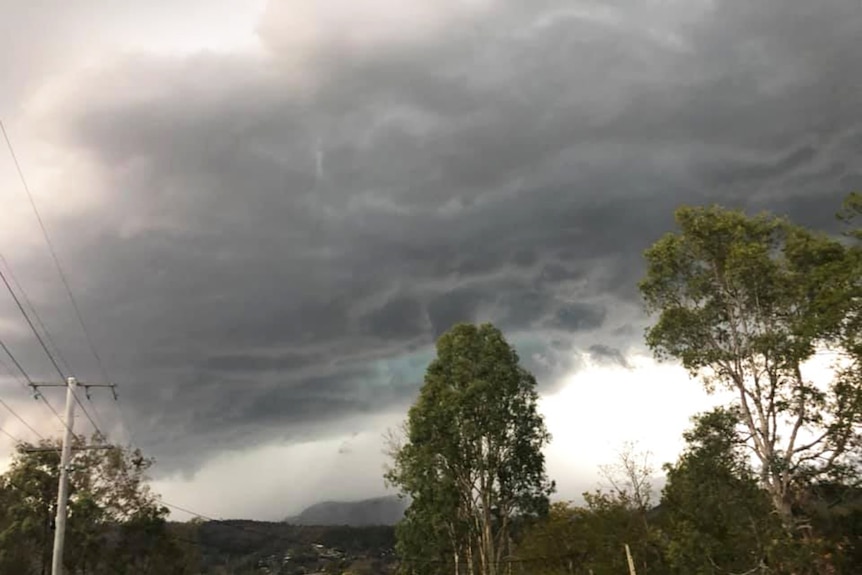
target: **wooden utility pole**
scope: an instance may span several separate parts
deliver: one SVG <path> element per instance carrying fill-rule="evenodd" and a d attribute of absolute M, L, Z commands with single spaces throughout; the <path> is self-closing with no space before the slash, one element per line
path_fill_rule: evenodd
<path fill-rule="evenodd" d="M 633 558 L 630 551 L 629 545 L 625 543 L 625 548 L 628 564 L 630 575 L 637 575 L 636 572 L 634 563 Z"/>
<path fill-rule="evenodd" d="M 71 452 L 71 445 L 73 440 L 74 412 L 75 397 L 74 393 L 77 383 L 75 377 L 68 377 L 67 382 L 67 390 L 65 412 L 65 430 L 61 453 L 60 468 L 60 474 L 56 515 L 52 565 L 52 575 L 62 575 L 62 566 L 67 516 L 69 463 Z"/>
<path fill-rule="evenodd" d="M 69 377 L 63 386 L 67 388 L 65 411 L 65 431 L 61 449 L 59 482 L 55 522 L 52 564 L 52 575 L 63 575 L 63 562 L 68 500 L 68 483 L 72 445 L 74 438 L 74 407 L 77 400 L 75 390 L 79 385 L 75 377 Z M 115 386 L 111 384 L 81 384 L 89 391 L 89 387 L 109 387 L 114 391 Z M 55 451 L 55 448 L 26 448 L 24 452 L 34 452 Z M 77 447 L 73 449 L 109 449 L 113 447 L 108 445 Z M 38 387 L 60 387 L 60 384 L 35 384 L 30 384 L 38 394 Z"/>

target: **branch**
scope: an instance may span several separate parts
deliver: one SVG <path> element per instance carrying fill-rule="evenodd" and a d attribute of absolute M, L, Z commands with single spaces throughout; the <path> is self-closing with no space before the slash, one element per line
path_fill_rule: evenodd
<path fill-rule="evenodd" d="M 745 423 L 748 427 L 755 444 L 753 449 L 763 464 L 766 464 L 766 447 L 763 443 L 764 438 L 761 438 L 759 434 L 746 398 L 746 389 L 744 384 L 737 382 L 737 387 L 740 393 L 740 400 L 744 418 L 745 418 Z"/>
<path fill-rule="evenodd" d="M 792 457 L 795 452 L 795 444 L 798 433 L 804 422 L 806 413 L 805 406 L 805 400 L 804 383 L 798 363 L 794 364 L 794 375 L 800 388 L 798 401 L 799 405 L 799 412 L 793 427 L 787 449 L 785 455 L 785 466 L 788 467 Z"/>
<path fill-rule="evenodd" d="M 831 431 L 827 430 L 816 439 L 813 441 L 807 444 L 793 448 L 793 451 L 788 450 L 788 461 L 791 455 L 803 452 L 808 450 L 820 443 L 829 436 L 830 432 Z"/>

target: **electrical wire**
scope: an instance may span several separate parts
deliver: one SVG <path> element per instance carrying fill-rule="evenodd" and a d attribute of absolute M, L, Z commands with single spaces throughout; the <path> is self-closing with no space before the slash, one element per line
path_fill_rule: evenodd
<path fill-rule="evenodd" d="M 31 330 L 45 353 L 48 357 L 63 383 L 67 385 L 67 378 L 45 341 L 40 334 L 18 296 L 13 289 L 5 274 L 0 269 L 0 278 L 12 297 Z M 73 392 L 73 396 L 84 414 L 93 426 L 96 432 L 103 437 L 106 437 L 99 425 L 80 400 Z M 13 358 L 17 366 L 24 373 L 19 363 Z M 4 350 L 12 357 L 8 349 L 4 346 Z M 34 385 L 32 381 L 28 378 L 29 384 Z"/>
<path fill-rule="evenodd" d="M 0 399 L 0 404 L 4 407 L 16 418 L 26 427 L 34 434 L 38 437 L 43 440 L 46 438 L 41 434 L 26 421 L 7 403 L 2 399 Z"/>
<path fill-rule="evenodd" d="M 106 434 L 102 431 L 101 426 L 94 416 L 90 414 L 83 402 L 79 398 L 73 390 L 72 394 L 73 398 L 77 404 L 80 408 L 82 412 L 89 421 L 93 427 L 95 432 L 102 438 L 107 438 Z M 97 410 L 93 409 L 93 413 L 95 414 Z"/>
<path fill-rule="evenodd" d="M 71 432 L 72 431 L 68 424 L 59 414 L 45 397 L 44 395 L 39 392 L 35 384 L 16 358 L 2 340 L 0 340 L 0 346 L 20 372 L 24 377 L 26 383 L 21 382 L 24 387 L 29 393 L 31 389 L 36 391 L 36 399 L 41 400 L 44 404 L 63 426 Z"/>
<path fill-rule="evenodd" d="M 191 510 L 169 502 L 163 499 L 161 496 L 157 495 L 158 500 L 163 504 L 168 507 L 188 514 L 193 516 L 202 518 L 208 521 L 220 521 L 204 514 Z"/>
<path fill-rule="evenodd" d="M 217 523 L 221 526 L 266 537 L 289 541 L 294 541 L 286 535 L 275 534 L 269 531 L 264 531 L 223 520 L 219 520 L 207 515 L 169 502 L 157 495 L 158 500 L 165 506 L 205 520 Z M 497 561 L 492 561 L 495 565 L 547 563 L 555 561 L 570 560 L 583 560 L 583 552 L 572 552 L 555 555 L 541 555 L 527 558 L 511 557 Z M 409 561 L 409 563 L 432 565 L 444 565 L 451 564 L 451 561 L 443 559 L 436 560 L 432 559 L 417 559 Z M 215 547 L 202 542 L 183 539 L 183 542 L 197 545 Z M 466 566 L 467 562 L 459 562 L 459 564 Z"/>
<path fill-rule="evenodd" d="M 53 262 L 73 308 L 76 317 L 84 334 L 91 352 L 95 359 L 100 372 L 106 383 L 111 382 L 100 355 L 97 350 L 86 324 L 65 272 L 61 264 L 47 229 L 36 204 L 10 139 L 1 120 L 0 129 L 8 148 L 14 164 L 42 233 L 52 258 Z"/>
<path fill-rule="evenodd" d="M 0 278 L 6 287 L 36 338 L 42 348 L 45 352 L 63 382 L 67 381 L 63 372 L 54 356 L 39 333 L 30 317 L 2 270 L 0 270 Z"/>
<path fill-rule="evenodd" d="M 59 276 L 73 308 L 74 312 L 101 373 L 107 383 L 111 381 L 84 321 L 81 311 L 55 249 L 45 224 L 42 218 L 10 139 L 4 125 L 0 121 L 0 129 L 23 187 L 38 223 Z M 59 366 L 57 361 L 42 338 L 5 276 L 0 270 L 0 276 L 5 284 L 40 344 L 65 384 L 66 378 Z M 76 401 L 96 432 L 103 437 L 107 437 L 96 420 L 89 412 L 77 396 L 73 394 Z"/>
<path fill-rule="evenodd" d="M 0 262 L 6 269 L 10 279 L 21 295 L 24 302 L 38 325 L 44 334 L 47 342 L 67 372 L 73 373 L 74 372 L 56 344 L 51 334 L 17 277 L 7 259 L 0 252 Z"/>
<path fill-rule="evenodd" d="M 18 444 L 24 443 L 24 442 L 2 428 L 0 428 L 0 433 L 8 437 Z"/>
<path fill-rule="evenodd" d="M 13 372 L 5 362 L 0 358 L 0 363 L 10 375 L 18 381 L 29 394 L 32 390 L 28 386 L 29 378 L 23 368 L 12 353 L 0 338 L 0 347 L 12 361 L 20 373 L 24 375 L 24 379 L 23 380 Z"/>

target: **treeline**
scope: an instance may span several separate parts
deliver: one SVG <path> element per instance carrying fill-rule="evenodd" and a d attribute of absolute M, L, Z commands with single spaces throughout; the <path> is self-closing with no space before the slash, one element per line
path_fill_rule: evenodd
<path fill-rule="evenodd" d="M 300 575 L 304 573 L 350 573 L 354 575 L 381 575 L 394 572 L 396 561 L 394 554 L 395 536 L 392 526 L 299 526 L 281 522 L 265 522 L 242 520 L 196 521 L 189 523 L 171 523 L 168 527 L 170 532 L 180 534 L 185 540 L 193 542 L 199 553 L 197 573 L 208 575 Z"/>
<path fill-rule="evenodd" d="M 392 434 L 387 481 L 412 501 L 396 531 L 401 573 L 414 575 L 531 573 L 549 574 L 819 574 L 858 573 L 862 560 L 862 509 L 859 489 L 862 470 L 862 252 L 856 219 L 862 212 L 862 196 L 852 193 L 837 216 L 846 226 L 841 237 L 830 237 L 768 214 L 753 216 L 716 206 L 676 210 L 678 230 L 659 239 L 645 254 L 647 269 L 639 288 L 653 323 L 646 333 L 646 343 L 659 360 L 679 361 L 707 390 L 729 390 L 737 400 L 715 411 L 695 415 L 679 460 L 666 466 L 667 482 L 657 507 L 650 502 L 649 471 L 632 452 L 625 453 L 617 472 L 608 474 L 614 489 L 584 494 L 585 505 L 548 504 L 555 487 L 546 474 L 542 449 L 550 439 L 536 407 L 536 384 L 500 331 L 491 325 L 457 325 L 437 341 L 437 358 L 429 365 L 422 389 L 400 432 Z M 813 381 L 808 361 L 826 351 L 837 357 L 825 381 Z"/>
<path fill-rule="evenodd" d="M 799 492 L 792 511 L 801 519 L 796 533 L 786 531 L 748 461 L 747 449 L 738 437 L 739 414 L 730 409 L 721 408 L 695 417 L 692 428 L 685 433 L 686 449 L 677 461 L 664 467 L 668 478 L 656 506 L 652 503 L 649 479 L 652 470 L 641 457 L 624 457 L 612 489 L 584 494 L 585 504 L 580 507 L 569 503 L 553 503 L 548 516 L 535 520 L 522 532 L 513 565 L 515 572 L 535 574 L 629 574 L 625 545 L 629 547 L 637 574 L 672 574 L 857 573 L 862 562 L 862 490 L 853 485 L 827 482 L 812 483 Z"/>

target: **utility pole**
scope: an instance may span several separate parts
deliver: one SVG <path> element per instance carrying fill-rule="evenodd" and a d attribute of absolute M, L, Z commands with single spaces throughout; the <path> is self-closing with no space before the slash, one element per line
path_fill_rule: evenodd
<path fill-rule="evenodd" d="M 70 376 L 67 380 L 67 390 L 65 412 L 65 430 L 61 453 L 60 468 L 60 474 L 55 525 L 52 566 L 52 575 L 62 575 L 62 567 L 67 515 L 69 465 L 71 452 L 71 445 L 73 440 L 74 412 L 75 397 L 74 393 L 77 386 L 77 380 Z"/>
<path fill-rule="evenodd" d="M 630 548 L 628 544 L 625 544 L 625 548 L 630 575 L 637 575 L 636 572 L 634 563 Z"/>
<path fill-rule="evenodd" d="M 52 565 L 52 575 L 63 575 L 63 562 L 68 500 L 68 484 L 72 446 L 74 439 L 74 409 L 76 400 L 75 390 L 79 385 L 75 377 L 68 377 L 65 386 L 67 390 L 65 410 L 65 431 L 61 450 L 59 484 L 56 510 Z M 115 384 L 81 384 L 86 390 L 89 397 L 89 387 L 110 387 L 116 397 Z M 60 384 L 36 384 L 31 384 L 38 397 L 38 387 L 60 387 Z M 113 447 L 108 445 L 78 447 L 74 449 L 109 449 Z M 54 448 L 32 448 L 24 450 L 27 452 L 54 451 Z"/>

